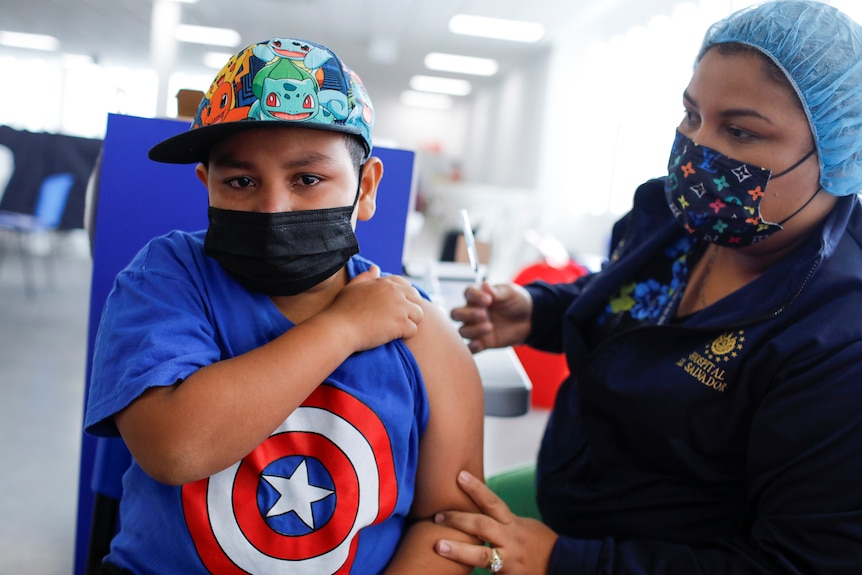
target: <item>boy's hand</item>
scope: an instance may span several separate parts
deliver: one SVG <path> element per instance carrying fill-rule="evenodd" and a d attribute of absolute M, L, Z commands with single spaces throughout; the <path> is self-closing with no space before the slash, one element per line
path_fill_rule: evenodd
<path fill-rule="evenodd" d="M 381 277 L 378 266 L 374 267 L 352 279 L 339 294 L 325 313 L 341 314 L 346 329 L 350 329 L 356 337 L 356 351 L 373 348 L 398 338 L 406 339 L 415 335 L 425 313 L 421 306 L 422 298 L 418 291 L 404 278 L 394 275 Z"/>

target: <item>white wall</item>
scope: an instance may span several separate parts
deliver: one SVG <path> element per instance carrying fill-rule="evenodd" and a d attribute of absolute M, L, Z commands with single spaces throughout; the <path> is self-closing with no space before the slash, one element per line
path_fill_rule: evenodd
<path fill-rule="evenodd" d="M 574 255 L 605 254 L 611 224 L 628 209 L 635 186 L 645 179 L 662 174 L 681 107 L 681 92 L 690 70 L 695 48 L 687 47 L 684 37 L 676 47 L 650 48 L 656 38 L 680 36 L 671 30 L 668 16 L 654 23 L 649 34 L 644 26 L 631 30 L 619 13 L 632 4 L 641 12 L 626 15 L 634 22 L 649 21 L 649 10 L 669 12 L 679 0 L 645 3 L 629 1 L 615 4 L 616 10 L 585 9 L 554 49 L 521 62 L 492 86 L 474 95 L 463 159 L 465 180 L 449 186 L 439 178 L 428 191 L 432 201 L 431 222 L 448 229 L 457 225 L 457 210 L 443 203 L 455 201 L 477 213 L 497 245 L 496 263 L 508 272 L 539 258 L 539 253 L 524 246 L 523 232 L 534 228 L 558 237 Z M 608 30 L 620 31 L 616 38 L 608 37 Z M 698 43 L 703 30 L 694 31 Z"/>
<path fill-rule="evenodd" d="M 546 55 L 523 62 L 473 98 L 463 156 L 465 181 L 449 184 L 438 177 L 426 191 L 431 195 L 431 221 L 444 228 L 457 226 L 457 210 L 447 202 L 468 206 L 486 220 L 486 230 L 507 246 L 507 253 L 496 258 L 507 270 L 537 256 L 537 252 L 516 248 L 524 229 L 536 228 L 559 238 L 575 256 L 605 255 L 612 223 L 629 209 L 635 188 L 647 179 L 664 175 L 675 128 L 682 116 L 682 96 L 704 33 L 710 24 L 754 0 L 658 0 L 647 3 L 634 0 L 588 4 L 569 26 L 569 30 Z"/>
<path fill-rule="evenodd" d="M 542 95 L 548 82 L 548 65 L 550 49 L 533 52 L 508 70 L 492 87 L 479 90 L 475 96 L 472 112 L 469 119 L 467 147 L 464 154 L 465 176 L 466 180 L 502 186 L 521 187 L 536 187 L 536 168 L 540 163 L 542 135 L 547 117 L 554 113 L 545 107 Z"/>
<path fill-rule="evenodd" d="M 648 17 L 642 16 L 638 22 L 610 38 L 587 33 L 583 22 L 573 22 L 571 33 L 556 45 L 551 58 L 548 90 L 549 110 L 565 110 L 570 113 L 549 116 L 543 132 L 545 154 L 537 171 L 542 177 L 536 191 L 544 206 L 553 206 L 543 212 L 542 228 L 560 238 L 574 254 L 605 254 L 608 246 L 610 225 L 630 207 L 632 195 L 639 184 L 650 178 L 664 175 L 675 128 L 683 116 L 682 93 L 689 80 L 694 60 L 705 32 L 710 24 L 752 1 L 742 0 L 701 0 L 697 2 L 667 1 Z M 615 16 L 609 13 L 589 27 L 594 30 L 609 30 L 611 25 L 604 20 Z"/>
<path fill-rule="evenodd" d="M 374 96 L 376 116 L 374 131 L 374 138 L 382 143 L 388 143 L 405 149 L 420 150 L 432 148 L 439 148 L 445 150 L 447 154 L 458 157 L 464 154 L 465 148 L 466 127 L 469 121 L 470 107 L 464 101 L 456 101 L 454 107 L 448 110 L 441 110 L 405 107 L 392 95 L 386 94 L 380 97 Z"/>

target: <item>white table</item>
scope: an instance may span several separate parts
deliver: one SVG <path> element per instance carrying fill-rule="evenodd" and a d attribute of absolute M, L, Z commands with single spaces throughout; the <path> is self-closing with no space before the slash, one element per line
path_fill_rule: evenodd
<path fill-rule="evenodd" d="M 488 349 L 473 355 L 481 377 L 484 391 L 485 407 L 485 416 L 512 417 L 526 414 L 530 408 L 531 383 L 512 347 Z M 476 280 L 468 264 L 449 262 L 434 262 L 430 264 L 406 266 L 405 276 L 427 292 L 431 298 L 448 312 L 454 307 L 462 304 L 464 290 Z"/>

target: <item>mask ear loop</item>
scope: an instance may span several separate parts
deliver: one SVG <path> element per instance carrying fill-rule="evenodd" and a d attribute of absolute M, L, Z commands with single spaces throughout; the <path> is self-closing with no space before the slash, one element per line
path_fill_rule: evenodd
<path fill-rule="evenodd" d="M 776 225 L 783 226 L 786 222 L 799 213 L 811 203 L 811 202 L 823 188 L 820 185 L 813 195 L 811 195 L 809 199 L 799 208 L 794 212 Z"/>
<path fill-rule="evenodd" d="M 776 175 L 770 177 L 770 181 L 782 176 L 796 169 L 813 155 L 816 151 L 816 149 L 812 149 L 798 161 L 790 167 Z M 780 227 L 808 206 L 822 189 L 820 185 L 818 188 L 803 205 L 786 218 L 776 224 Z"/>
<path fill-rule="evenodd" d="M 771 179 L 775 179 L 784 175 L 794 170 L 802 164 L 813 155 L 816 151 L 816 149 L 813 149 L 804 156 L 797 162 L 790 167 L 783 171 L 778 174 L 771 176 L 770 180 Z"/>
<path fill-rule="evenodd" d="M 361 163 L 359 167 L 358 174 L 358 181 L 357 188 L 355 196 L 353 203 L 354 210 L 356 206 L 361 193 L 361 187 L 362 177 L 365 163 Z"/>

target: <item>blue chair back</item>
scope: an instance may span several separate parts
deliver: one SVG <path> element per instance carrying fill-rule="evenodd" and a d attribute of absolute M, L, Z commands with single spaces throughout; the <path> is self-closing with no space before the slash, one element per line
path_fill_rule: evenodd
<path fill-rule="evenodd" d="M 48 229 L 54 229 L 58 227 L 61 221 L 71 189 L 75 181 L 73 174 L 66 172 L 48 176 L 42 182 L 36 208 L 34 214 L 41 227 Z"/>

